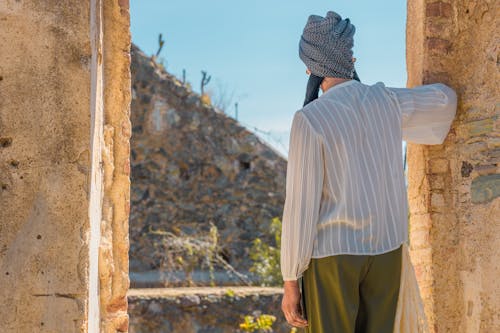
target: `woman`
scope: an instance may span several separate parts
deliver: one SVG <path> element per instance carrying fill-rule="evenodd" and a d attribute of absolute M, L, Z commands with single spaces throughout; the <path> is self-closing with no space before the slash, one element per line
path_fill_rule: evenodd
<path fill-rule="evenodd" d="M 402 88 L 388 88 L 381 82 L 368 86 L 356 80 L 352 52 L 355 28 L 350 21 L 331 11 L 324 17 L 313 15 L 309 17 L 300 41 L 299 54 L 310 74 L 304 107 L 295 113 L 291 130 L 281 242 L 281 267 L 284 283 L 282 309 L 288 323 L 296 327 L 306 327 L 308 332 L 319 333 L 367 332 L 371 333 L 400 332 L 400 327 L 424 327 L 424 317 L 415 278 L 406 248 L 408 229 L 408 208 L 402 161 L 402 140 L 424 144 L 441 144 L 447 135 L 456 111 L 456 93 L 444 84 L 431 84 L 410 89 Z M 417 310 L 421 315 L 409 325 L 404 313 Z M 324 93 L 318 98 L 320 88 Z"/>

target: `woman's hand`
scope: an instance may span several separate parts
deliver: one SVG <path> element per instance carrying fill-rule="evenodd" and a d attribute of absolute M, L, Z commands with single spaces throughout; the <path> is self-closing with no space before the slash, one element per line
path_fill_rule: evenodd
<path fill-rule="evenodd" d="M 302 310 L 300 306 L 300 301 L 301 297 L 299 287 L 297 281 L 284 281 L 284 293 L 282 301 L 282 310 L 288 323 L 293 326 L 298 327 L 304 327 L 308 325 L 307 321 L 303 318 L 303 314 Z"/>

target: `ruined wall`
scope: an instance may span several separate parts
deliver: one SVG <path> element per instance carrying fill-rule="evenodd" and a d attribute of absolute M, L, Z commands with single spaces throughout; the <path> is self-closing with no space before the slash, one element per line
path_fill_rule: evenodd
<path fill-rule="evenodd" d="M 244 316 L 249 315 L 256 317 L 262 314 L 273 315 L 276 319 L 272 327 L 274 333 L 290 333 L 291 329 L 286 322 L 280 307 L 283 292 L 283 288 L 256 288 L 237 287 L 233 288 L 202 288 L 148 289 L 131 289 L 129 297 L 130 325 L 130 333 L 168 332 L 173 333 L 206 333 L 210 332 L 225 333 L 245 332 L 239 329 L 239 324 L 244 322 Z"/>
<path fill-rule="evenodd" d="M 101 317 L 107 332 L 127 331 L 126 297 L 128 265 L 127 257 L 128 163 L 128 141 L 130 125 L 127 132 L 128 106 L 130 95 L 128 13 L 126 1 L 105 0 L 73 1 L 22 1 L 6 0 L 0 2 L 0 111 L 0 224 L 0 332 L 98 332 Z M 110 243 L 112 255 L 106 254 L 105 245 Z M 98 256 L 102 231 L 104 244 Z M 105 132 L 107 149 L 103 152 Z M 103 181 L 103 165 L 107 179 Z"/>
<path fill-rule="evenodd" d="M 173 270 L 166 257 L 172 252 L 162 246 L 162 232 L 168 231 L 178 235 L 190 235 L 196 238 L 208 233 L 211 222 L 218 227 L 222 255 L 238 270 L 247 271 L 251 264 L 249 254 L 253 238 L 260 237 L 269 242 L 274 242 L 274 237 L 269 231 L 272 218 L 281 217 L 284 199 L 286 160 L 232 118 L 208 105 L 203 105 L 199 96 L 154 62 L 137 48 L 132 47 L 132 81 L 133 97 L 131 107 L 133 131 L 131 140 L 132 174 L 130 233 L 131 240 L 130 265 L 132 284 L 138 287 L 140 278 L 144 284 L 144 273 L 153 270 Z M 184 283 L 184 278 L 164 275 L 155 279 L 174 283 Z M 238 283 L 238 279 L 231 281 L 222 281 L 226 275 L 221 273 L 217 283 Z M 203 280 L 203 272 L 199 272 L 200 279 Z"/>
<path fill-rule="evenodd" d="M 21 2 L 8 0 L 0 2 L 0 45 L 0 151 L 0 287 L 0 332 L 76 332 L 86 327 L 89 295 L 89 248 L 90 234 L 89 201 L 91 157 L 90 147 L 91 123 L 91 79 L 90 2 L 63 1 L 58 4 L 50 2 Z"/>
<path fill-rule="evenodd" d="M 449 135 L 443 145 L 424 146 L 408 144 L 408 166 L 411 237 L 411 250 L 413 259 L 433 332 L 500 332 L 500 250 L 500 168 L 499 77 L 500 14 L 498 1 L 458 1 L 408 0 L 407 42 L 408 86 L 414 86 L 424 83 L 443 82 L 454 88 L 459 96 L 459 104 L 456 118 Z"/>

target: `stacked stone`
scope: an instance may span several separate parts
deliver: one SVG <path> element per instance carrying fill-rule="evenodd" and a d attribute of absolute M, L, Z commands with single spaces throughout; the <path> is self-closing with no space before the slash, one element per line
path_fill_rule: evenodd
<path fill-rule="evenodd" d="M 166 289 L 145 293 L 141 290 L 135 290 L 129 297 L 130 333 L 169 332 L 197 333 L 208 332 L 226 333 L 245 332 L 239 329 L 239 324 L 244 322 L 244 316 L 250 315 L 256 318 L 262 314 L 275 316 L 276 320 L 272 326 L 274 333 L 290 333 L 290 328 L 287 324 L 279 306 L 282 296 L 282 290 L 277 288 L 261 288 L 261 290 L 251 290 L 243 291 L 227 289 L 219 292 L 213 291 L 193 290 L 182 293 L 176 292 Z"/>
<path fill-rule="evenodd" d="M 425 83 L 443 82 L 457 90 L 459 98 L 457 117 L 447 138 L 443 145 L 424 146 L 408 144 L 410 224 L 410 234 L 412 255 L 433 332 L 491 332 L 500 330 L 498 315 L 500 311 L 500 288 L 493 277 L 500 275 L 500 255 L 498 249 L 500 245 L 500 176 L 499 172 L 500 152 L 499 110 L 498 103 L 498 52 L 499 30 L 496 18 L 499 14 L 499 5 L 494 1 L 445 1 L 425 0 L 408 2 L 407 54 L 409 78 L 408 85 L 413 86 Z"/>

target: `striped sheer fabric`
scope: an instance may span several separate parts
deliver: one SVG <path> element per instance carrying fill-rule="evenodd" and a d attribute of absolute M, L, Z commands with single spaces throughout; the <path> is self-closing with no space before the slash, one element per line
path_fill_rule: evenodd
<path fill-rule="evenodd" d="M 395 249 L 407 240 L 408 227 L 407 222 L 408 207 L 402 160 L 402 140 L 423 144 L 441 144 L 447 135 L 456 111 L 456 93 L 444 84 L 433 84 L 412 88 L 389 88 L 380 82 L 373 85 L 365 85 L 353 79 L 334 86 L 328 90 L 316 100 L 295 113 L 292 124 L 289 149 L 286 184 L 286 197 L 283 214 L 281 246 L 281 269 L 284 280 L 297 280 L 307 268 L 311 257 L 316 258 L 340 254 L 379 254 Z"/>

